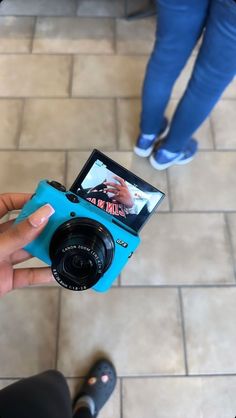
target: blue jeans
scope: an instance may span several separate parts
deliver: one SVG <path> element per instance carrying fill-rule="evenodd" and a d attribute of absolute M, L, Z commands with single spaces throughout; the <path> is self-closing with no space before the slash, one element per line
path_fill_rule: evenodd
<path fill-rule="evenodd" d="M 185 92 L 176 110 L 164 145 L 169 151 L 176 152 L 183 149 L 193 134 L 205 120 L 224 91 L 236 74 L 236 0 L 157 0 L 157 29 L 155 46 L 148 64 L 143 87 L 141 125 L 141 132 L 145 134 L 157 134 L 160 130 L 164 113 L 169 100 L 174 83 L 184 67 L 192 51 L 204 29 L 203 40 L 193 71 L 192 75 Z"/>

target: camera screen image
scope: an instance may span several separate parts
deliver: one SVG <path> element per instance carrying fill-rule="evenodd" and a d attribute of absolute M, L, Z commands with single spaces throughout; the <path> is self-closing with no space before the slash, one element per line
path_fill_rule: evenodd
<path fill-rule="evenodd" d="M 131 228 L 136 232 L 140 230 L 155 209 L 160 203 L 164 197 L 164 193 L 152 186 L 95 149 L 72 186 L 70 190 L 74 193 L 95 205 Z"/>

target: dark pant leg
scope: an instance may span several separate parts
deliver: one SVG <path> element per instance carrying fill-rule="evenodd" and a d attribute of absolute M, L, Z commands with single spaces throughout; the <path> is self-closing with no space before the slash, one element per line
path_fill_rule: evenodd
<path fill-rule="evenodd" d="M 73 418 L 92 418 L 93 416 L 88 408 L 84 407 L 82 408 L 81 408 L 74 414 Z"/>
<path fill-rule="evenodd" d="M 199 127 L 207 117 L 219 99 L 225 89 L 233 79 L 236 73 L 236 4 L 235 0 L 212 0 L 208 18 L 206 24 L 206 29 L 201 48 L 190 81 L 183 97 L 174 115 L 170 130 L 165 142 L 165 148 L 172 152 L 179 151 L 184 148 L 192 135 Z"/>
<path fill-rule="evenodd" d="M 48 371 L 32 377 L 24 379 L 7 387 L 0 391 L 0 417 L 3 418 L 72 418 L 72 411 L 70 395 L 66 380 L 62 374 L 53 370 Z"/>
<path fill-rule="evenodd" d="M 202 32 L 207 15 L 210 0 L 156 0 L 157 4 L 157 25 L 156 40 L 154 48 L 148 64 L 143 87 L 142 101 L 141 132 L 145 134 L 154 134 L 159 132 L 162 124 L 164 112 L 169 100 L 174 83 L 185 65 L 194 47 Z"/>

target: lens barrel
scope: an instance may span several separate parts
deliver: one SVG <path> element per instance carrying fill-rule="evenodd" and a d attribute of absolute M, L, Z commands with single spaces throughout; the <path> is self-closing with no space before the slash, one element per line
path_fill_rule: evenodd
<path fill-rule="evenodd" d="M 115 245 L 112 237 L 109 231 L 100 223 L 90 218 L 74 218 L 65 222 L 57 229 L 52 237 L 50 244 L 49 252 L 52 263 L 52 272 L 54 277 L 60 285 L 68 289 L 79 291 L 85 290 L 93 287 L 107 270 L 111 264 L 113 259 Z"/>

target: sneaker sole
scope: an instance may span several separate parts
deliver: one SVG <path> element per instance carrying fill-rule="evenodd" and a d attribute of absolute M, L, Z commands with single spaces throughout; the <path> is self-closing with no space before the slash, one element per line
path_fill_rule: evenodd
<path fill-rule="evenodd" d="M 181 157 L 181 156 L 176 159 L 175 160 L 165 164 L 161 164 L 157 163 L 157 162 L 152 154 L 149 160 L 152 167 L 160 171 L 163 170 L 164 170 L 177 163 L 178 161 Z"/>
<path fill-rule="evenodd" d="M 184 165 L 190 163 L 194 158 L 194 156 L 191 157 L 187 159 L 181 160 L 181 157 L 178 158 L 173 161 L 170 162 L 165 164 L 160 164 L 156 162 L 156 161 L 152 154 L 149 160 L 152 167 L 160 171 L 163 170 L 164 170 L 174 165 Z"/>
<path fill-rule="evenodd" d="M 167 124 L 167 126 L 165 130 L 161 133 L 160 134 L 157 139 L 153 142 L 152 146 L 150 147 L 146 150 L 144 150 L 136 146 L 135 146 L 133 150 L 135 154 L 141 157 L 150 157 L 155 146 L 162 138 L 166 136 L 169 130 L 169 124 Z"/>
<path fill-rule="evenodd" d="M 188 158 L 189 159 L 180 160 L 175 163 L 178 165 L 183 165 L 187 164 L 193 160 L 195 156 L 194 154 L 193 156 Z"/>
<path fill-rule="evenodd" d="M 133 150 L 135 154 L 139 156 L 140 157 L 149 157 L 151 154 L 153 150 L 154 145 L 150 147 L 146 150 L 144 150 L 140 148 L 135 146 Z"/>

